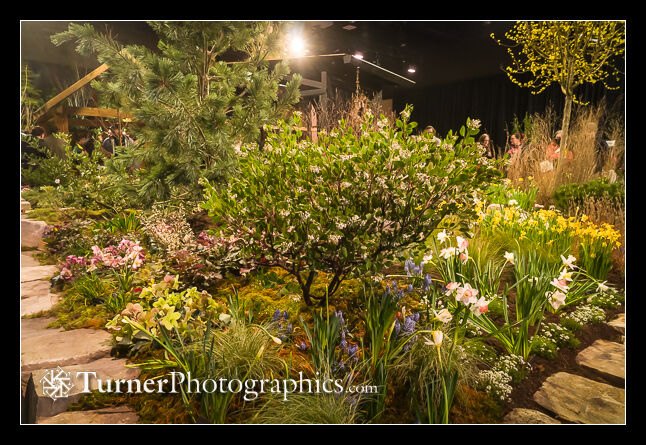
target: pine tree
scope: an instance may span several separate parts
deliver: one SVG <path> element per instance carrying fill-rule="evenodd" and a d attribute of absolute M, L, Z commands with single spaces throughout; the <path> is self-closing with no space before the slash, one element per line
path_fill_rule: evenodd
<path fill-rule="evenodd" d="M 74 41 L 79 54 L 95 55 L 100 63 L 106 63 L 110 69 L 92 83 L 105 105 L 131 112 L 142 126 L 134 128 L 137 144 L 119 149 L 119 156 L 114 157 L 109 164 L 114 172 L 128 172 L 124 166 L 139 163 L 145 168 L 134 171 L 123 183 L 124 189 L 137 196 L 138 201 L 145 205 L 173 198 L 195 200 L 201 197 L 200 178 L 205 177 L 212 183 L 223 184 L 236 167 L 235 145 L 258 140 L 263 125 L 274 125 L 279 119 L 287 116 L 299 98 L 300 76 L 294 75 L 282 92 L 278 83 L 290 73 L 287 63 L 282 60 L 271 69 L 268 58 L 277 55 L 285 24 L 274 22 L 148 22 L 159 37 L 157 52 L 140 45 L 122 45 L 109 34 L 98 33 L 90 24 L 70 24 L 67 31 L 50 36 L 55 46 Z"/>

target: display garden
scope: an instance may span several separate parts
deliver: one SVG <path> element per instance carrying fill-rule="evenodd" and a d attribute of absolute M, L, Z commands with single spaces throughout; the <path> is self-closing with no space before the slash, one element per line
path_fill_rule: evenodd
<path fill-rule="evenodd" d="M 38 419 L 125 407 L 138 423 L 344 424 L 441 423 L 623 423 L 623 407 L 618 400 L 611 417 L 569 416 L 541 401 L 549 378 L 565 374 L 622 389 L 624 377 L 581 361 L 582 352 L 608 342 L 623 350 L 624 335 L 611 325 L 625 312 L 625 254 L 622 115 L 602 122 L 594 105 L 575 107 L 568 137 L 574 159 L 557 161 L 549 172 L 540 167 L 546 141 L 557 127 L 548 114 L 533 114 L 525 124 L 526 143 L 522 155 L 488 158 L 477 140 L 482 126 L 476 116 L 441 137 L 421 130 L 411 119 L 411 107 L 390 115 L 360 94 L 348 99 L 349 107 L 313 140 L 302 129 L 303 114 L 295 110 L 297 96 L 272 106 L 280 72 L 269 72 L 259 64 L 256 82 L 243 79 L 238 68 L 212 64 L 211 92 L 185 65 L 193 33 L 175 33 L 159 24 L 165 57 L 155 61 L 141 50 L 121 46 L 77 27 L 57 37 L 58 42 L 73 40 L 81 50 L 91 50 L 116 69 L 102 87 L 106 95 L 130 78 L 133 88 L 122 93 L 142 127 L 131 126 L 137 142 L 132 147 L 118 147 L 110 158 L 97 147 L 90 154 L 75 150 L 67 134 L 57 134 L 66 156 L 31 157 L 22 172 L 23 238 L 31 221 L 40 221 L 40 240 L 22 248 L 21 255 L 36 261 L 28 269 L 47 266 L 49 304 L 21 314 L 23 323 L 44 323 L 64 348 L 64 334 L 79 332 L 75 347 L 92 331 L 103 337 L 103 355 L 60 364 L 60 368 L 91 371 L 94 363 L 105 359 L 120 365 L 118 370 L 100 374 L 93 390 L 80 392 L 81 380 L 76 381 L 75 397 L 60 409 L 40 407 L 46 396 L 38 394 Z M 614 131 L 612 149 L 598 155 L 589 123 Z M 125 391 L 128 378 L 154 381 L 155 391 Z M 56 367 L 52 361 L 22 358 L 23 371 Z M 530 409 L 544 421 L 510 418 Z M 128 54 L 126 64 L 142 65 L 129 71 L 112 58 Z M 274 30 L 254 29 L 245 38 L 257 39 Z M 235 80 L 247 86 L 248 95 L 235 94 Z M 221 35 L 234 36 L 236 29 L 223 29 Z M 224 92 L 219 77 L 233 85 Z M 576 386 L 564 379 L 563 389 Z"/>

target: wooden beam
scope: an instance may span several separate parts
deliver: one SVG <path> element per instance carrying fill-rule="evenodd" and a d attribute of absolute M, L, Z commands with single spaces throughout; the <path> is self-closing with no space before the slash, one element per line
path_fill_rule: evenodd
<path fill-rule="evenodd" d="M 302 78 L 301 81 L 301 85 L 304 85 L 317 88 L 324 88 L 324 84 L 320 82 L 304 78 Z"/>
<path fill-rule="evenodd" d="M 101 127 L 102 125 L 100 122 L 94 119 L 83 119 L 69 118 L 68 121 L 69 125 L 72 126 L 91 127 L 89 128 Z"/>
<path fill-rule="evenodd" d="M 132 119 L 134 117 L 131 113 L 123 112 L 119 111 L 121 110 L 87 107 L 66 107 L 69 115 L 85 116 L 89 116 L 107 118 L 114 118 L 119 119 L 128 118 Z"/>
<path fill-rule="evenodd" d="M 100 66 L 79 80 L 47 102 L 35 112 L 36 119 L 38 119 L 65 99 L 91 81 L 109 68 L 105 63 Z"/>
<path fill-rule="evenodd" d="M 321 95 L 326 93 L 326 90 L 322 88 L 318 89 L 306 90 L 301 91 L 301 97 L 305 97 L 315 95 Z"/>

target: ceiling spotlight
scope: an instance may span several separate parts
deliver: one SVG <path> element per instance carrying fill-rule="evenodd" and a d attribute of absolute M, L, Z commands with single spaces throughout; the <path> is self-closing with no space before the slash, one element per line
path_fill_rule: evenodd
<path fill-rule="evenodd" d="M 302 56 L 306 53 L 304 41 L 300 35 L 296 35 L 291 38 L 289 45 L 289 50 L 288 48 L 289 55 L 296 57 Z"/>
<path fill-rule="evenodd" d="M 407 71 L 409 72 L 407 73 L 414 73 L 416 72 L 416 68 L 414 66 L 410 66 Z"/>
<path fill-rule="evenodd" d="M 356 52 L 353 57 L 357 58 L 358 59 L 363 59 L 363 57 L 364 57 L 362 53 L 358 52 Z"/>
<path fill-rule="evenodd" d="M 344 26 L 341 28 L 349 31 L 357 28 L 357 27 L 351 24 L 349 24 Z"/>

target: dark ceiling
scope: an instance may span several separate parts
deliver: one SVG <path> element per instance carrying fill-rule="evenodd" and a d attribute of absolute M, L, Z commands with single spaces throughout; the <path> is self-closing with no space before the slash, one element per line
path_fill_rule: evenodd
<path fill-rule="evenodd" d="M 418 86 L 426 86 L 493 75 L 501 72 L 501 65 L 506 61 L 506 50 L 497 45 L 490 36 L 492 32 L 500 37 L 514 22 L 489 21 L 356 21 L 354 22 L 309 22 L 312 47 L 312 52 L 326 53 L 345 52 L 350 53 L 361 52 L 366 60 L 414 80 Z M 417 71 L 412 74 L 406 71 L 411 64 Z"/>
<path fill-rule="evenodd" d="M 304 21 L 293 23 L 300 26 L 310 55 L 361 52 L 367 61 L 415 81 L 418 87 L 434 85 L 489 76 L 501 72 L 501 67 L 506 61 L 505 50 L 497 45 L 490 37 L 491 32 L 500 37 L 514 23 L 506 21 Z M 23 59 L 54 64 L 73 65 L 93 69 L 96 61 L 87 60 L 76 54 L 72 44 L 56 48 L 49 40 L 50 35 L 66 29 L 69 21 L 22 21 L 21 26 L 21 50 Z M 110 29 L 114 38 L 125 43 L 140 43 L 152 48 L 156 47 L 156 35 L 144 21 L 93 21 L 94 26 L 101 30 Z M 406 71 L 411 64 L 417 69 L 412 75 Z"/>

